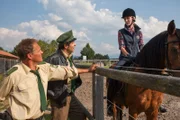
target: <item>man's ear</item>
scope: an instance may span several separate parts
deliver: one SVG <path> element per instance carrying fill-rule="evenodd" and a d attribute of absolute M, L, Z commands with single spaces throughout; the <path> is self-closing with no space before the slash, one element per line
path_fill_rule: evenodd
<path fill-rule="evenodd" d="M 66 49 L 68 48 L 68 44 L 65 43 L 64 46 L 65 50 Z"/>
<path fill-rule="evenodd" d="M 32 58 L 32 53 L 28 53 L 27 56 L 27 57 L 30 61 Z"/>

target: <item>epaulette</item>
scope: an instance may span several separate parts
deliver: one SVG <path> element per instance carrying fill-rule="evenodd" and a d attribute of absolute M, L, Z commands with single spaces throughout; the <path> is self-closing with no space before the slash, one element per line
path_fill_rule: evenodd
<path fill-rule="evenodd" d="M 58 65 L 56 65 L 50 64 L 50 66 L 54 68 L 58 68 Z"/>
<path fill-rule="evenodd" d="M 6 75 L 8 76 L 18 69 L 18 67 L 14 67 L 10 69 L 6 72 Z"/>
<path fill-rule="evenodd" d="M 43 61 L 38 64 L 38 65 L 47 64 L 45 63 L 47 62 Z"/>

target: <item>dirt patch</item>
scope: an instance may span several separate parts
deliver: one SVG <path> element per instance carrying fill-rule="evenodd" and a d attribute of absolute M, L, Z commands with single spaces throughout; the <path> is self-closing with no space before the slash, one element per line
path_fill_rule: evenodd
<path fill-rule="evenodd" d="M 79 99 L 84 105 L 91 114 L 92 112 L 92 74 L 90 73 L 85 73 L 87 74 L 82 74 L 81 76 L 83 83 L 77 90 L 76 93 L 76 95 Z M 180 113 L 179 115 L 180 107 L 180 97 L 171 96 L 171 95 L 164 94 L 164 98 L 162 106 L 163 106 L 169 111 L 163 114 L 159 113 L 158 120 L 179 120 L 180 118 Z M 104 119 L 106 120 L 110 120 L 113 118 L 106 115 L 106 100 L 104 100 Z M 138 118 L 138 120 L 146 120 L 144 113 L 141 113 Z M 127 120 L 128 118 L 128 114 L 124 115 L 124 120 Z M 106 96 L 106 92 L 105 85 L 104 83 L 104 96 Z M 125 111 L 127 111 L 126 109 Z"/>

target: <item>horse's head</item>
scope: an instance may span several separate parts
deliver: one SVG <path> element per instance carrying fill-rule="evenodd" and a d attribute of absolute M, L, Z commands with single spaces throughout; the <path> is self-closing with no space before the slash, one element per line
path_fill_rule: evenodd
<path fill-rule="evenodd" d="M 143 48 L 136 58 L 136 62 L 140 67 L 149 68 L 153 68 L 164 69 L 164 68 L 176 70 L 180 69 L 180 29 L 177 29 L 175 26 L 174 20 L 169 23 L 167 31 L 162 32 L 152 38 Z M 149 73 L 158 74 L 162 74 L 155 71 L 146 71 Z M 180 76 L 180 75 L 175 75 L 174 73 L 174 76 Z"/>
<path fill-rule="evenodd" d="M 167 66 L 169 69 L 180 70 L 180 29 L 176 29 L 175 24 L 173 19 L 169 24 L 168 27 L 168 31 L 167 29 L 168 33 L 167 41 L 166 46 L 167 44 L 166 58 Z"/>

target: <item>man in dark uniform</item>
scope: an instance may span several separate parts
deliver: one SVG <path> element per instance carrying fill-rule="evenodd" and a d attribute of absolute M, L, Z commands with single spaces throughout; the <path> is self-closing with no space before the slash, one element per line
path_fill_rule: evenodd
<path fill-rule="evenodd" d="M 68 78 L 66 82 L 61 81 L 57 82 L 55 81 L 49 82 L 48 87 L 49 98 L 50 98 L 52 110 L 52 116 L 53 116 L 52 120 L 67 120 L 68 118 L 71 120 L 85 120 L 86 118 L 85 114 L 84 114 L 82 109 L 79 105 L 74 94 L 75 89 L 80 86 L 82 82 L 79 76 L 78 78 L 71 81 L 70 83 Z M 74 68 L 75 66 L 72 61 L 72 54 L 74 51 L 76 45 L 75 42 L 76 38 L 74 38 L 72 30 L 66 32 L 58 37 L 57 40 L 57 41 L 59 44 L 57 52 L 47 58 L 46 61 L 52 64 L 57 65 L 68 66 Z M 78 72 L 78 74 L 83 73 L 91 72 L 95 70 L 97 65 L 96 64 L 92 64 L 89 69 L 83 69 L 77 68 Z"/>

